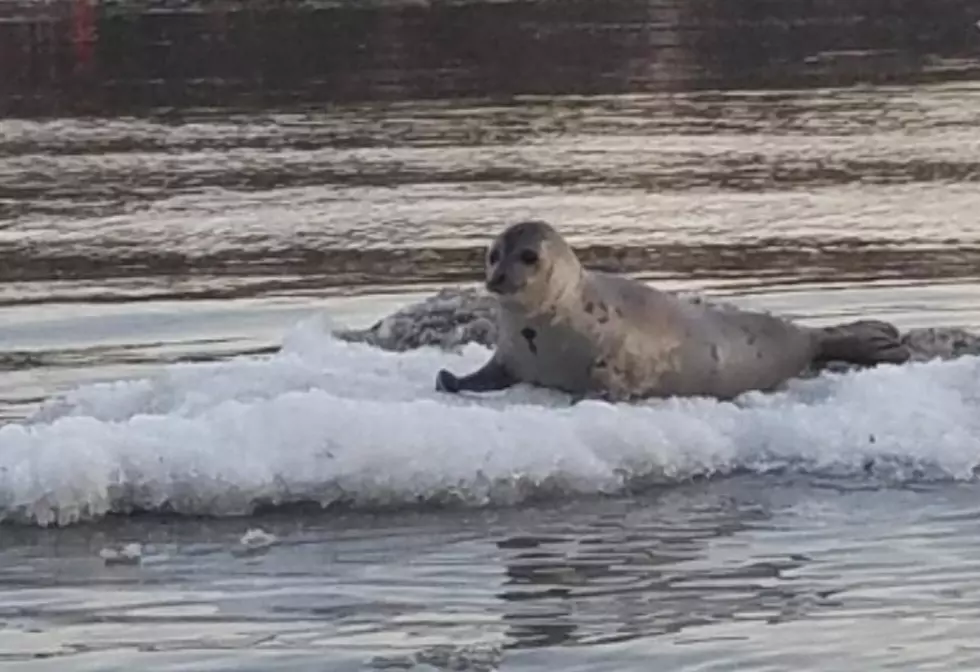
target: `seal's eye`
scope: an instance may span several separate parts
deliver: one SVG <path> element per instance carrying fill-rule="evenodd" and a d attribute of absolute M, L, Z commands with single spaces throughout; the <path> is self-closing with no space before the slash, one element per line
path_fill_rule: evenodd
<path fill-rule="evenodd" d="M 532 250 L 525 250 L 520 253 L 520 258 L 523 263 L 527 265 L 533 265 L 537 263 L 539 259 L 538 254 Z"/>
<path fill-rule="evenodd" d="M 491 252 L 489 256 L 489 263 L 494 266 L 499 260 L 500 255 L 498 250 L 494 248 Z"/>

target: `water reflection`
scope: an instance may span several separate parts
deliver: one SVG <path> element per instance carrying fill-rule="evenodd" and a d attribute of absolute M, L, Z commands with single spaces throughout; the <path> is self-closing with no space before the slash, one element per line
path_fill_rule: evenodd
<path fill-rule="evenodd" d="M 975 5 L 969 0 L 929 3 L 833 2 L 656 2 L 649 0 L 610 0 L 569 3 L 546 2 L 432 1 L 368 2 L 208 3 L 155 0 L 149 3 L 58 0 L 49 3 L 4 2 L 0 10 L 0 113 L 114 112 L 162 107 L 287 105 L 362 100 L 612 93 L 718 87 L 784 87 L 976 77 L 979 72 Z"/>
<path fill-rule="evenodd" d="M 147 651 L 250 649 L 257 642 L 280 653 L 295 647 L 333 651 L 358 650 L 367 645 L 389 652 L 412 647 L 412 641 L 500 645 L 510 650 L 612 642 L 662 636 L 705 626 L 747 621 L 774 622 L 797 619 L 833 606 L 829 591 L 792 575 L 810 561 L 805 555 L 753 541 L 753 531 L 770 529 L 799 498 L 796 493 L 768 495 L 749 479 L 711 485 L 691 485 L 635 498 L 473 514 L 316 517 L 277 514 L 247 521 L 163 521 L 151 518 L 111 519 L 97 525 L 52 532 L 10 527 L 0 542 L 0 586 L 9 593 L 0 615 L 13 629 L 30 623 L 41 631 L 71 623 L 75 629 L 61 631 L 59 655 L 69 655 L 80 646 L 71 633 L 88 633 L 87 649 L 106 651 L 133 646 Z M 105 568 L 96 558 L 101 547 L 136 541 L 144 544 L 144 560 L 139 567 Z M 257 525 L 279 537 L 279 543 L 263 555 L 237 556 L 233 550 L 243 529 Z M 169 629 L 168 641 L 142 641 L 157 628 Z M 226 634 L 246 630 L 252 634 L 236 644 L 227 641 Z M 22 659 L 0 647 L 0 659 Z"/>
<path fill-rule="evenodd" d="M 750 475 L 634 496 L 498 511 L 335 516 L 280 514 L 245 520 L 120 519 L 58 531 L 6 527 L 0 539 L 0 586 L 4 591 L 0 659 L 16 665 L 42 653 L 70 666 L 87 651 L 113 657 L 118 665 L 165 666 L 179 652 L 193 652 L 199 661 L 220 654 L 226 666 L 241 669 L 265 655 L 271 669 L 290 669 L 296 655 L 360 661 L 347 669 L 410 667 L 413 659 L 441 660 L 436 669 L 455 669 L 446 660 L 505 658 L 514 669 L 527 669 L 525 654 L 544 650 L 549 657 L 597 656 L 595 669 L 646 670 L 651 655 L 676 670 L 700 670 L 711 663 L 746 670 L 773 669 L 765 661 L 780 659 L 779 669 L 811 669 L 817 641 L 842 660 L 874 663 L 901 660 L 905 649 L 941 664 L 971 640 L 967 624 L 975 620 L 977 512 L 974 486 L 878 490 L 873 484 L 835 479 L 777 479 Z M 141 566 L 106 568 L 97 558 L 100 548 L 133 541 L 145 544 Z M 265 554 L 245 556 L 233 552 L 244 529 L 258 525 L 280 538 Z M 889 647 L 888 633 L 901 634 L 902 651 Z M 862 633 L 886 639 L 872 643 Z M 922 619 L 936 626 L 922 631 Z"/>
<path fill-rule="evenodd" d="M 506 568 L 505 589 L 496 595 L 507 604 L 504 618 L 511 648 L 528 648 L 575 643 L 599 644 L 680 632 L 687 629 L 745 619 L 772 622 L 803 617 L 814 608 L 829 606 L 829 592 L 793 582 L 788 575 L 806 564 L 806 556 L 785 552 L 768 557 L 754 557 L 747 542 L 737 540 L 742 534 L 770 524 L 773 513 L 765 497 L 753 498 L 723 487 L 711 493 L 694 487 L 696 495 L 671 493 L 655 500 L 645 498 L 628 506 L 583 521 L 554 522 L 547 536 L 515 535 L 498 542 Z"/>

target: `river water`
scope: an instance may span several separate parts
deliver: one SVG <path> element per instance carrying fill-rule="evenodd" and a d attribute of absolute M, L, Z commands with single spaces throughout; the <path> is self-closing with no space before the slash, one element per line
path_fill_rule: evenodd
<path fill-rule="evenodd" d="M 462 99 L 339 105 L 313 111 L 192 112 L 166 117 L 7 118 L 0 121 L 0 542 L 0 668 L 15 670 L 647 670 L 972 670 L 980 666 L 980 489 L 980 359 L 972 357 L 822 377 L 731 404 L 689 399 L 618 407 L 567 403 L 541 391 L 514 390 L 484 401 L 443 398 L 431 389 L 438 367 L 465 370 L 486 358 L 486 350 L 391 352 L 330 339 L 331 327 L 365 325 L 442 285 L 475 283 L 488 237 L 516 218 L 541 217 L 559 226 L 591 265 L 631 273 L 669 289 L 690 289 L 819 324 L 865 316 L 891 320 L 902 328 L 944 326 L 980 330 L 980 84 L 961 82 L 860 87 L 521 97 L 504 104 Z M 132 543 L 142 544 L 139 563 L 108 564 L 99 554 Z M 275 536 L 274 543 L 250 550 L 241 539 L 252 528 Z"/>

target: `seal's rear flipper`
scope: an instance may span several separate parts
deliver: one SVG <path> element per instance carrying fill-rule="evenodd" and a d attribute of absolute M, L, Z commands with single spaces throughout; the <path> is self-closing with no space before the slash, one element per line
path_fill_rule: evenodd
<path fill-rule="evenodd" d="M 457 393 L 461 391 L 471 391 L 480 392 L 501 390 L 514 385 L 518 382 L 496 359 L 491 358 L 485 365 L 473 373 L 461 378 L 444 369 L 439 371 L 436 378 L 436 391 L 451 393 Z"/>
<path fill-rule="evenodd" d="M 862 366 L 872 366 L 882 363 L 904 363 L 910 359 L 911 354 L 907 346 L 902 340 L 896 327 L 886 322 L 874 320 L 864 320 L 821 329 L 821 348 L 817 358 L 822 363 L 837 361 Z"/>

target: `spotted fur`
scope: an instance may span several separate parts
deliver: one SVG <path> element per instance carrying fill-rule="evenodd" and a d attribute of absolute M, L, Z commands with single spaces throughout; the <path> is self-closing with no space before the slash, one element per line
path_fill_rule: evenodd
<path fill-rule="evenodd" d="M 750 390 L 771 390 L 805 371 L 812 365 L 830 359 L 862 365 L 905 361 L 910 355 L 892 324 L 868 320 L 824 329 L 801 326 L 774 315 L 687 301 L 623 276 L 584 269 L 570 246 L 548 223 L 528 220 L 506 228 L 487 249 L 486 286 L 498 299 L 496 348 L 492 357 L 480 370 L 459 378 L 444 370 L 437 375 L 437 388 L 449 392 L 499 390 L 520 382 L 564 391 L 576 396 L 621 400 L 676 396 L 705 396 L 728 400 Z"/>

